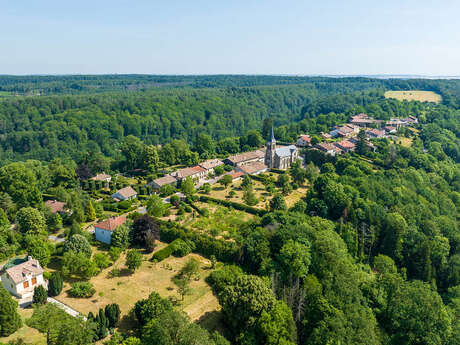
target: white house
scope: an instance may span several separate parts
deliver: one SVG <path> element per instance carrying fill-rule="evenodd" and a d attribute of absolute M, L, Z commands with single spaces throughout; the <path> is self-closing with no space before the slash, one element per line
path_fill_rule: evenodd
<path fill-rule="evenodd" d="M 94 225 L 94 229 L 96 240 L 107 244 L 111 244 L 111 236 L 113 231 L 120 226 L 125 223 L 127 217 L 119 216 L 117 217 L 109 218 L 99 223 Z"/>
<path fill-rule="evenodd" d="M 26 261 L 10 267 L 7 266 L 2 270 L 1 279 L 3 285 L 10 293 L 19 298 L 32 297 L 34 292 L 34 288 L 41 285 L 47 289 L 47 284 L 43 277 L 43 270 L 38 261 L 29 256 Z"/>
<path fill-rule="evenodd" d="M 136 198 L 137 196 L 137 192 L 130 186 L 123 188 L 115 192 L 112 196 L 113 199 L 121 201 L 127 200 L 131 200 Z"/>
<path fill-rule="evenodd" d="M 214 173 L 214 168 L 215 168 L 224 164 L 221 160 L 217 159 L 212 159 L 208 160 L 199 164 L 199 166 L 206 170 L 207 174 Z"/>

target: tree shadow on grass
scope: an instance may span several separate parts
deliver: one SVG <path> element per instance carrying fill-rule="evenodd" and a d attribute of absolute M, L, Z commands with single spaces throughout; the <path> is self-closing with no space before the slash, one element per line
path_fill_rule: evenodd
<path fill-rule="evenodd" d="M 119 331 L 123 333 L 127 334 L 131 336 L 135 336 L 136 334 L 135 330 L 138 325 L 137 321 L 136 321 L 134 316 L 131 312 L 128 314 L 123 316 L 117 325 Z"/>
<path fill-rule="evenodd" d="M 223 325 L 222 316 L 222 315 L 221 311 L 219 311 L 213 310 L 215 311 L 207 312 L 200 317 L 196 322 L 196 323 L 207 330 L 212 333 L 215 331 L 217 331 L 222 334 L 226 333 L 225 332 L 225 329 Z"/>

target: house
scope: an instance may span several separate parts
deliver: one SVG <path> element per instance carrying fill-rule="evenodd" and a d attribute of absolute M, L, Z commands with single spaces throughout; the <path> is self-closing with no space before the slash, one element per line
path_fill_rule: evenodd
<path fill-rule="evenodd" d="M 367 114 L 361 113 L 360 114 L 352 116 L 352 117 L 350 121 L 351 124 L 361 127 L 367 127 L 367 126 L 376 122 L 373 118 L 368 116 Z"/>
<path fill-rule="evenodd" d="M 130 200 L 137 198 L 137 193 L 131 186 L 127 186 L 117 191 L 113 194 L 112 193 L 112 198 L 119 201 Z"/>
<path fill-rule="evenodd" d="M 385 132 L 384 130 L 372 129 L 368 129 L 370 130 L 366 130 L 366 136 L 369 138 L 384 138 L 386 133 Z"/>
<path fill-rule="evenodd" d="M 164 185 L 174 185 L 177 183 L 177 179 L 175 177 L 168 174 L 162 177 L 156 179 L 147 184 L 151 186 L 155 191 L 159 191 Z"/>
<path fill-rule="evenodd" d="M 110 218 L 99 223 L 94 225 L 94 231 L 96 239 L 97 240 L 104 243 L 109 244 L 111 243 L 111 235 L 114 230 L 126 222 L 126 217 L 122 216 Z"/>
<path fill-rule="evenodd" d="M 236 155 L 230 156 L 223 161 L 228 164 L 236 167 L 255 162 L 262 162 L 264 161 L 265 153 L 263 150 L 256 150 L 254 151 L 246 152 Z"/>
<path fill-rule="evenodd" d="M 280 169 L 286 169 L 290 168 L 292 164 L 298 159 L 298 148 L 294 145 L 285 146 L 276 148 L 276 140 L 274 136 L 273 126 L 271 130 L 271 135 L 267 142 L 264 163 L 267 167 L 271 168 Z"/>
<path fill-rule="evenodd" d="M 344 140 L 334 143 L 334 145 L 344 152 L 350 152 L 354 151 L 356 146 L 352 141 L 348 140 Z"/>
<path fill-rule="evenodd" d="M 409 117 L 403 119 L 403 121 L 407 122 L 409 124 L 418 124 L 418 120 L 417 117 L 413 116 L 409 116 Z"/>
<path fill-rule="evenodd" d="M 212 160 L 208 160 L 199 164 L 199 166 L 205 169 L 208 175 L 209 174 L 213 174 L 214 172 L 214 168 L 215 168 L 224 164 L 221 160 L 217 159 L 210 159 Z"/>
<path fill-rule="evenodd" d="M 360 128 L 357 126 L 349 124 L 346 124 L 346 125 L 334 128 L 329 134 L 333 137 L 351 137 L 359 133 Z"/>
<path fill-rule="evenodd" d="M 301 147 L 305 147 L 310 145 L 311 143 L 311 137 L 308 135 L 300 135 L 297 140 L 296 145 Z"/>
<path fill-rule="evenodd" d="M 405 121 L 397 118 L 391 118 L 390 120 L 386 122 L 386 126 L 392 126 L 398 128 L 396 129 L 400 129 L 402 127 L 406 127 L 408 124 L 409 123 Z"/>
<path fill-rule="evenodd" d="M 66 212 L 65 208 L 67 204 L 65 202 L 61 202 L 56 200 L 48 200 L 45 202 L 45 206 L 49 207 L 52 213 L 54 214 L 58 213 L 62 214 Z"/>
<path fill-rule="evenodd" d="M 244 173 L 242 171 L 239 171 L 235 172 L 229 175 L 232 177 L 232 180 L 236 181 L 242 178 L 243 175 L 244 177 Z"/>
<path fill-rule="evenodd" d="M 261 173 L 265 172 L 268 170 L 268 166 L 266 165 L 262 162 L 255 162 L 248 164 L 237 167 L 237 170 L 243 173 L 244 174 L 248 174 L 257 175 Z"/>
<path fill-rule="evenodd" d="M 330 139 L 333 137 L 328 133 L 321 132 L 321 136 L 322 138 L 328 140 L 326 139 Z"/>
<path fill-rule="evenodd" d="M 314 146 L 314 148 L 327 154 L 333 156 L 340 153 L 341 150 L 339 149 L 335 146 L 333 144 L 324 142 L 325 143 L 320 143 Z"/>
<path fill-rule="evenodd" d="M 178 180 L 181 181 L 188 177 L 190 177 L 193 179 L 200 180 L 207 176 L 207 172 L 206 169 L 202 168 L 203 167 L 197 165 L 197 166 L 180 169 L 170 174 L 170 175 L 174 177 Z"/>
<path fill-rule="evenodd" d="M 34 288 L 41 285 L 47 289 L 47 284 L 43 277 L 43 273 L 44 271 L 40 265 L 39 261 L 34 259 L 30 255 L 25 262 L 23 259 L 22 262 L 18 264 L 10 266 L 9 264 L 6 264 L 1 273 L 1 280 L 4 287 L 13 295 L 19 298 L 24 298 L 33 296 Z"/>
<path fill-rule="evenodd" d="M 384 131 L 388 134 L 393 134 L 397 132 L 397 131 L 396 127 L 389 126 L 385 126 L 384 129 Z"/>
<path fill-rule="evenodd" d="M 108 182 L 106 183 L 110 182 L 112 177 L 110 175 L 103 173 L 100 173 L 90 179 L 92 180 L 97 181 Z"/>

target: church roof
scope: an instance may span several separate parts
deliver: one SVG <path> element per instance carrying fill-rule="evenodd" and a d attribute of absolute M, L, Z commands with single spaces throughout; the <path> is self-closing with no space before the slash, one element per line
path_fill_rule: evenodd
<path fill-rule="evenodd" d="M 290 145 L 288 146 L 287 146 L 276 148 L 275 153 L 277 156 L 282 157 L 286 157 L 291 156 L 292 152 L 298 149 L 297 148 L 295 145 Z"/>

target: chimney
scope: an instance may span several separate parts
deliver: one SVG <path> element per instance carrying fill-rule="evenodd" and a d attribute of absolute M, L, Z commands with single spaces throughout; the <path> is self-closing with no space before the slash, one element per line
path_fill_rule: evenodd
<path fill-rule="evenodd" d="M 29 262 L 30 261 L 33 259 L 32 256 L 29 256 L 27 257 Z"/>

